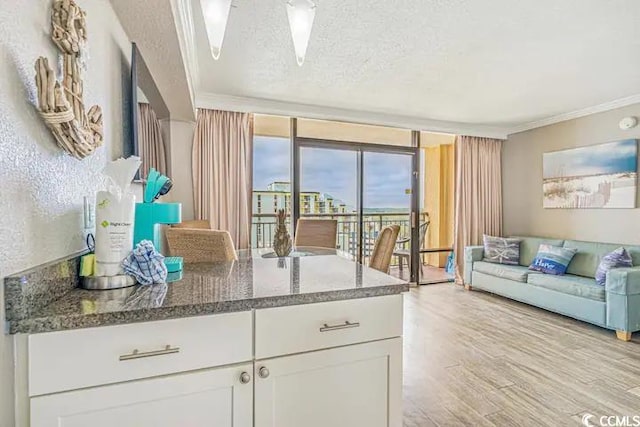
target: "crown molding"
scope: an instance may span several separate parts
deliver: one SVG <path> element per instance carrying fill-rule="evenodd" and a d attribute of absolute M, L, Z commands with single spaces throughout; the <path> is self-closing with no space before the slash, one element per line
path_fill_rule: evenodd
<path fill-rule="evenodd" d="M 199 84 L 199 68 L 195 40 L 195 31 L 194 20 L 190 0 L 171 0 L 171 7 L 173 14 L 182 56 L 183 62 L 185 66 L 191 98 L 195 101 L 195 91 Z"/>
<path fill-rule="evenodd" d="M 522 125 L 515 126 L 508 130 L 508 135 L 554 124 L 602 112 L 604 112 L 634 104 L 640 103 L 640 94 L 636 94 L 628 97 L 622 98 L 590 107 L 574 111 L 553 116 L 540 120 L 522 124 Z"/>
<path fill-rule="evenodd" d="M 331 120 L 402 128 L 440 133 L 469 135 L 502 139 L 506 139 L 508 129 L 504 128 L 445 121 L 376 112 L 362 111 L 272 100 L 259 98 L 245 97 L 207 93 L 198 93 L 195 100 L 197 108 L 219 109 L 224 110 L 301 117 L 324 120 Z"/>

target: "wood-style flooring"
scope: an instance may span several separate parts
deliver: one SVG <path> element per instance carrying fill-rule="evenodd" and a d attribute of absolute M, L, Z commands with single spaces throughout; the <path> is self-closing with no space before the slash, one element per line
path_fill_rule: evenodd
<path fill-rule="evenodd" d="M 631 343 L 617 340 L 614 332 L 480 291 L 465 291 L 460 285 L 440 284 L 413 288 L 405 295 L 404 346 L 404 427 L 453 426 L 581 426 L 584 414 L 593 414 L 592 425 L 599 425 L 597 420 L 603 415 L 640 415 L 640 333 L 634 335 Z"/>
<path fill-rule="evenodd" d="M 422 268 L 420 275 L 420 282 L 424 284 L 428 284 L 449 282 L 453 280 L 453 275 L 446 273 L 445 269 L 425 264 Z M 410 281 L 410 270 L 405 266 L 401 272 L 398 266 L 390 266 L 389 274 L 402 280 Z"/>

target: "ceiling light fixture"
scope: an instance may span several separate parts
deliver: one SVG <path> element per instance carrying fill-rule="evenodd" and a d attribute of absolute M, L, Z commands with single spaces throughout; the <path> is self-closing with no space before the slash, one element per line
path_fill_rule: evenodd
<path fill-rule="evenodd" d="M 310 0 L 289 0 L 287 3 L 287 11 L 290 28 L 295 50 L 297 64 L 301 67 L 304 61 L 316 10 L 316 4 Z"/>
<path fill-rule="evenodd" d="M 212 55 L 215 60 L 219 59 L 228 19 L 232 0 L 201 0 L 200 3 L 205 21 L 205 25 Z"/>

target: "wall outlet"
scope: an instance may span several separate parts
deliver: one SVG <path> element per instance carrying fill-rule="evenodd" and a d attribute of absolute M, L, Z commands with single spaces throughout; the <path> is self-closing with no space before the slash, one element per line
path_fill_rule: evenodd
<path fill-rule="evenodd" d="M 95 214 L 94 203 L 93 198 L 85 196 L 84 199 L 83 217 L 84 229 L 86 230 L 95 228 Z"/>

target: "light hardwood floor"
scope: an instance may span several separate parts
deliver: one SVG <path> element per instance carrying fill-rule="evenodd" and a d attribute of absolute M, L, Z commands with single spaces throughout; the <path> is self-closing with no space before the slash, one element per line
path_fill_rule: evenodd
<path fill-rule="evenodd" d="M 452 281 L 454 277 L 450 274 L 446 273 L 445 269 L 424 264 L 420 274 L 420 283 L 442 283 Z M 405 266 L 401 272 L 398 266 L 391 266 L 389 272 L 390 275 L 408 281 L 410 276 L 410 270 Z"/>
<path fill-rule="evenodd" d="M 640 332 L 628 343 L 617 340 L 614 332 L 480 291 L 465 291 L 460 285 L 440 284 L 413 288 L 405 295 L 404 348 L 404 427 L 451 426 L 580 426 L 583 414 L 594 414 L 596 420 L 603 415 L 640 415 Z"/>

